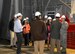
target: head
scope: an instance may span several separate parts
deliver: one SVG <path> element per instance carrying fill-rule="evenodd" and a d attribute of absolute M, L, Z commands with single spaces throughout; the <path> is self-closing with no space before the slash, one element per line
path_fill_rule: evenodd
<path fill-rule="evenodd" d="M 27 21 L 25 21 L 25 24 L 29 24 L 29 22 Z"/>
<path fill-rule="evenodd" d="M 55 18 L 58 19 L 60 18 L 60 13 L 56 13 Z"/>
<path fill-rule="evenodd" d="M 62 15 L 61 18 L 62 22 L 65 21 L 66 18 L 65 15 Z"/>
<path fill-rule="evenodd" d="M 52 18 L 50 17 L 48 17 L 49 22 L 53 21 L 52 20 Z"/>
<path fill-rule="evenodd" d="M 29 20 L 29 17 L 26 17 L 26 20 Z"/>
<path fill-rule="evenodd" d="M 22 16 L 24 16 L 20 13 L 18 13 L 17 16 L 18 19 L 22 20 Z"/>
<path fill-rule="evenodd" d="M 42 17 L 41 18 L 41 13 L 37 11 L 36 13 L 35 11 L 35 15 L 36 19 L 41 19 Z"/>

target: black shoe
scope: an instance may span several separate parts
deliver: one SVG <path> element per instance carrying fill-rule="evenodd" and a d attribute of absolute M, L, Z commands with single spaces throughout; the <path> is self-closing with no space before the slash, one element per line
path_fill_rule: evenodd
<path fill-rule="evenodd" d="M 10 46 L 10 48 L 13 48 L 13 46 Z"/>
<path fill-rule="evenodd" d="M 17 46 L 16 45 L 12 46 L 16 48 Z"/>

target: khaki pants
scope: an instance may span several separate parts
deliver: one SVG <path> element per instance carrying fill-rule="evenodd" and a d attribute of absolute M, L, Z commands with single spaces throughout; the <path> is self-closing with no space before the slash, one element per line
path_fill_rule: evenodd
<path fill-rule="evenodd" d="M 16 45 L 16 39 L 17 41 L 16 34 L 12 31 L 10 31 L 10 44 L 11 46 Z"/>
<path fill-rule="evenodd" d="M 44 54 L 44 50 L 45 40 L 41 40 L 43 41 L 34 41 L 34 54 L 38 54 L 39 51 L 39 54 Z"/>
<path fill-rule="evenodd" d="M 59 39 L 55 39 L 51 38 L 51 45 L 50 54 L 54 54 L 55 43 L 57 46 L 57 50 L 58 54 L 61 54 L 60 47 L 60 40 Z"/>

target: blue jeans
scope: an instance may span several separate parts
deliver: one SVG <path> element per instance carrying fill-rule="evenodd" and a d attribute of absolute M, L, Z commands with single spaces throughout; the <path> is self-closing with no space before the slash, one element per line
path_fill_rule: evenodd
<path fill-rule="evenodd" d="M 22 36 L 22 32 L 18 33 L 16 33 L 17 39 L 17 54 L 21 54 L 21 48 L 23 37 Z"/>
<path fill-rule="evenodd" d="M 24 43 L 26 46 L 29 45 L 29 33 L 28 33 L 24 35 Z"/>

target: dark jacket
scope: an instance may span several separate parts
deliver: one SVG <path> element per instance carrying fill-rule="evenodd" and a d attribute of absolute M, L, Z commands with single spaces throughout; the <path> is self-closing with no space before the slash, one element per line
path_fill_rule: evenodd
<path fill-rule="evenodd" d="M 62 24 L 58 21 L 60 20 L 54 20 L 56 21 L 52 21 L 51 26 L 51 38 L 56 39 L 60 39 L 60 29 Z"/>
<path fill-rule="evenodd" d="M 14 31 L 14 19 L 12 19 L 9 23 L 9 30 Z"/>
<path fill-rule="evenodd" d="M 47 39 L 46 38 L 46 27 L 45 23 L 41 20 L 37 19 L 39 20 L 36 19 L 36 20 L 31 21 L 31 39 L 34 41 L 38 41 Z"/>

